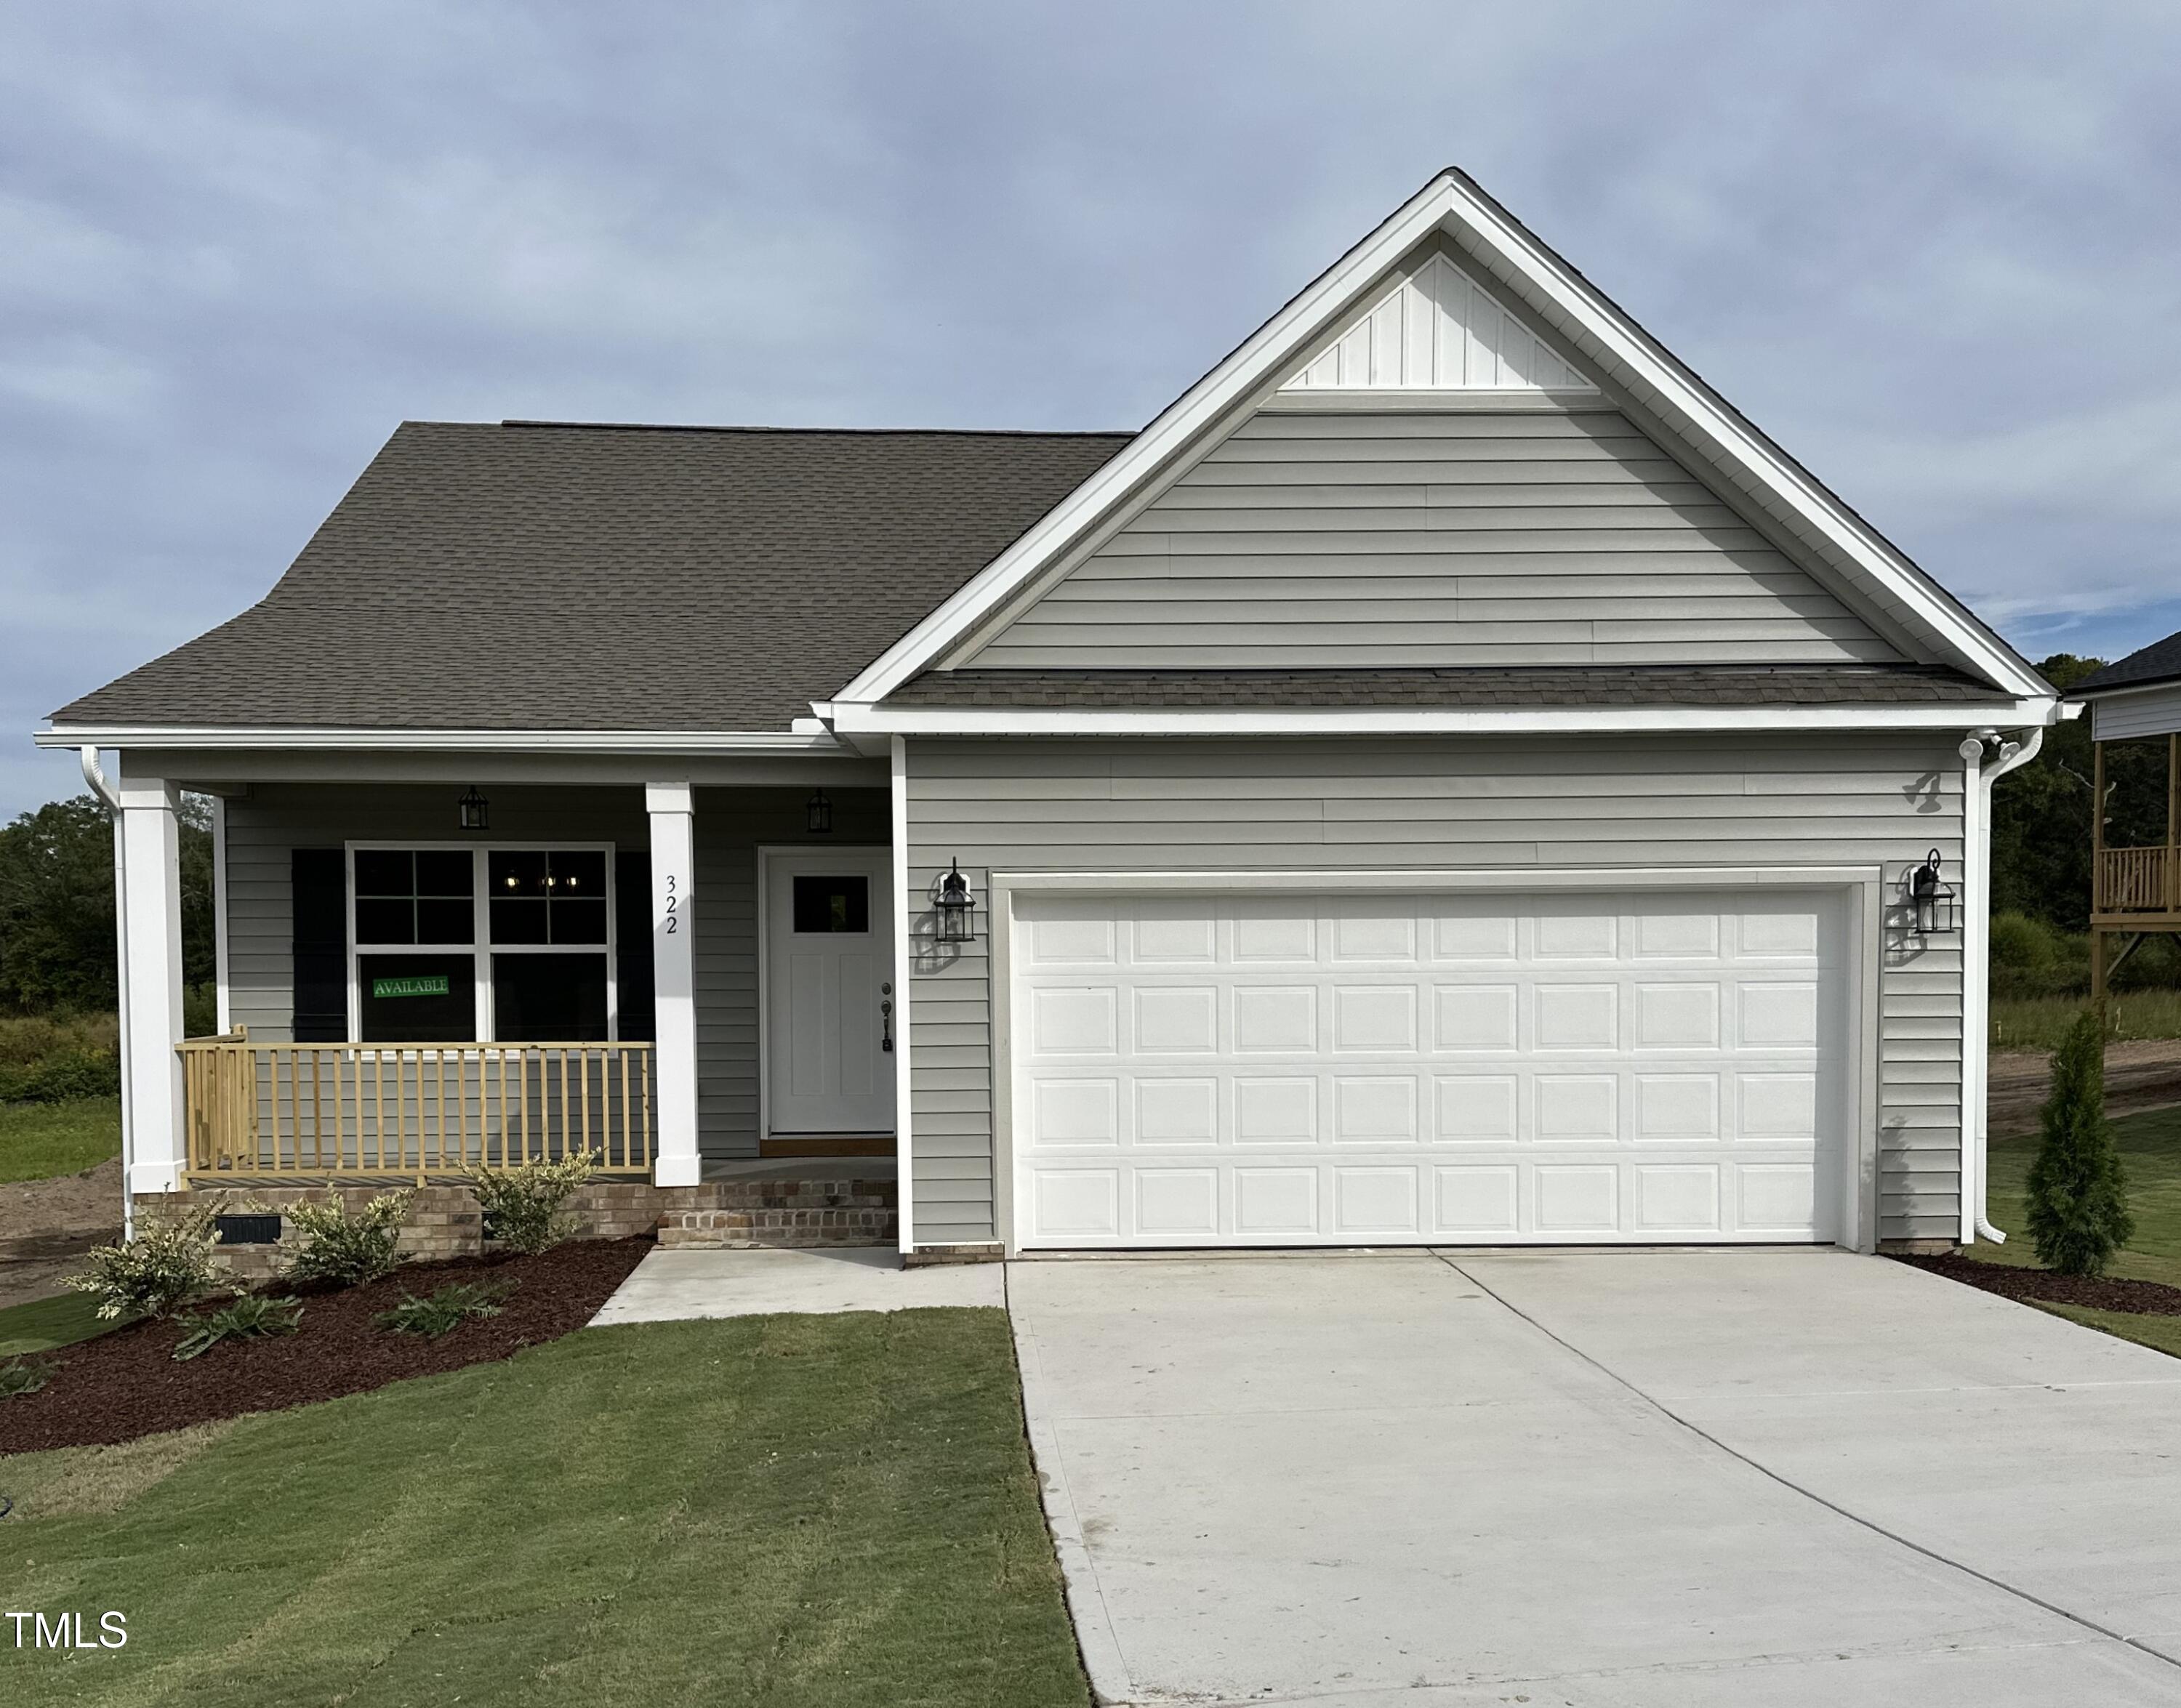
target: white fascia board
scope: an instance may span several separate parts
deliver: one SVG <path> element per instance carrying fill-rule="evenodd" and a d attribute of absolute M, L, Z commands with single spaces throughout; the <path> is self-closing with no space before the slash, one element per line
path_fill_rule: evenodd
<path fill-rule="evenodd" d="M 878 701 L 922 669 L 1203 431 L 1214 424 L 1233 404 L 1269 379 L 1277 368 L 1378 276 L 1432 231 L 1452 208 L 1452 180 L 1442 174 L 1334 264 L 1143 429 L 1129 444 L 836 695 L 834 702 Z"/>
<path fill-rule="evenodd" d="M 837 694 L 834 702 L 876 702 L 940 658 L 999 605 L 1069 548 L 1187 446 L 1253 394 L 1348 307 L 1377 277 L 1449 218 L 1458 221 L 1510 273 L 1527 278 L 1587 334 L 1647 384 L 1668 411 L 1680 414 L 1692 438 L 1709 442 L 1790 507 L 1844 556 L 1893 594 L 1971 670 L 2018 696 L 2040 697 L 2046 686 L 2012 651 L 1929 581 L 1911 563 L 1734 416 L 1705 387 L 1611 305 L 1450 172 L 1438 177 L 1304 290 L 1144 429 L 1136 438 Z"/>
<path fill-rule="evenodd" d="M 826 731 L 764 732 L 403 730 L 219 726 L 63 726 L 33 733 L 34 745 L 49 748 L 184 748 L 200 751 L 282 750 L 304 752 L 391 751 L 691 755 L 707 758 L 765 753 L 805 754 L 842 752 L 841 744 Z"/>
<path fill-rule="evenodd" d="M 2055 700 L 2019 699 L 2009 706 L 1908 706 L 1559 708 L 1163 710 L 1093 709 L 1020 710 L 853 706 L 835 702 L 842 733 L 919 736 L 1252 736 L 1466 734 L 1497 735 L 1738 731 L 1958 730 L 2051 725 L 2057 718 Z"/>

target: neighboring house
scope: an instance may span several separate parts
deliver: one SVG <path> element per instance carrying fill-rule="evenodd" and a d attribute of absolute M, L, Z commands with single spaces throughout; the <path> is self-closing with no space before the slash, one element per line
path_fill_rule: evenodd
<path fill-rule="evenodd" d="M 527 423 L 402 426 L 262 604 L 57 714 L 42 744 L 119 750 L 131 1189 L 318 1172 L 435 1174 L 475 1151 L 603 1141 L 610 1167 L 673 1193 L 758 1160 L 897 1155 L 903 1248 L 1785 1240 L 1951 1244 L 1979 1218 L 1984 969 L 1990 777 L 2057 704 L 2035 669 L 1460 173 L 1438 175 L 1137 434 L 713 430 Z M 221 1022 L 247 1035 L 180 1050 L 174 791 L 218 798 Z M 1908 889 L 1930 854 L 1960 912 Z"/>
<path fill-rule="evenodd" d="M 2092 997 L 2102 1002 L 2110 972 L 2118 963 L 2112 945 L 2116 935 L 2136 941 L 2144 934 L 2181 933 L 2181 633 L 2145 647 L 2084 678 L 2068 691 L 2068 700 L 2085 703 L 2090 713 L 2094 760 L 2092 833 Z M 2166 747 L 2166 816 L 2163 839 L 2146 846 L 2110 846 L 2107 839 L 2112 829 L 2106 747 L 2108 743 L 2161 741 Z"/>

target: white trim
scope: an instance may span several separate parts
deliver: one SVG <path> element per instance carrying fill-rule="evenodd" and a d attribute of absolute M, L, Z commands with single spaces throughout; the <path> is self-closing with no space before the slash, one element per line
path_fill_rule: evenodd
<path fill-rule="evenodd" d="M 224 796 L 212 795 L 212 836 L 216 1013 L 215 1031 L 224 1035 L 231 1030 L 230 974 L 229 968 L 227 823 L 227 806 Z"/>
<path fill-rule="evenodd" d="M 1998 704 L 1717 708 L 1698 707 L 1481 708 L 1384 708 L 1345 709 L 1217 708 L 1177 710 L 1103 708 L 1029 709 L 964 708 L 836 702 L 837 727 L 848 734 L 940 735 L 1143 735 L 1301 736 L 1318 734 L 1545 734 L 1819 730 L 1967 730 L 1996 724 L 2040 725 L 2054 721 L 2056 701 L 2046 698 Z"/>
<path fill-rule="evenodd" d="M 1970 669 L 2021 696 L 2038 697 L 2044 686 L 2022 660 L 1859 519 L 1819 488 L 1585 282 L 1521 232 L 1455 172 L 1441 173 L 1164 410 L 1113 459 L 838 692 L 834 702 L 878 702 L 945 653 L 997 608 L 1234 410 L 1261 404 L 1284 366 L 1433 229 L 1450 224 L 1491 252 L 1466 258 L 1496 262 L 1543 295 L 1574 326 L 1686 420 L 1688 430 L 1775 495 L 1830 545 L 1897 598 Z"/>
<path fill-rule="evenodd" d="M 1010 1259 L 1022 1254 L 1013 1206 L 1013 1072 L 1014 898 L 1018 893 L 1102 895 L 1304 893 L 1318 895 L 1384 892 L 1707 890 L 1775 887 L 1829 890 L 1842 897 L 1841 934 L 1858 964 L 1846 972 L 1847 1031 L 1858 1053 L 1853 1073 L 1842 1076 L 1847 1099 L 1835 1217 L 1836 1243 L 1866 1253 L 1877 1249 L 1879 1072 L 1884 868 L 1876 864 L 1825 866 L 1269 870 L 1131 872 L 991 872 L 987 879 L 991 944 L 991 1123 L 995 1232 Z M 1535 1239 L 1507 1242 L 1510 1250 L 1564 1242 Z"/>
<path fill-rule="evenodd" d="M 371 1042 L 361 1039 L 360 958 L 365 954 L 471 955 L 472 959 L 473 1042 L 494 1043 L 492 958 L 498 954 L 597 953 L 602 950 L 590 945 L 495 944 L 490 939 L 489 854 L 499 851 L 602 852 L 605 861 L 606 1042 L 618 1042 L 617 848 L 613 842 L 549 840 L 482 840 L 432 839 L 357 839 L 345 842 L 345 923 L 349 1040 L 362 1046 Z M 467 944 L 365 945 L 356 936 L 355 857 L 357 851 L 467 851 L 472 855 L 472 940 Z"/>
<path fill-rule="evenodd" d="M 831 753 L 843 751 L 831 736 L 824 733 L 307 728 L 271 726 L 59 726 L 33 733 L 33 744 L 43 747 L 185 748 L 210 751 L 280 749 L 294 751 L 441 751 L 620 754 L 732 755 L 751 753 Z"/>
<path fill-rule="evenodd" d="M 898 1248 L 905 1253 L 914 1249 L 913 1091 L 911 1014 L 914 915 L 909 891 L 909 814 L 906 741 L 897 735 L 890 742 L 890 798 L 892 883 L 896 915 L 894 961 L 896 1052 L 897 1220 Z"/>
<path fill-rule="evenodd" d="M 776 858 L 805 857 L 822 860 L 839 851 L 864 856 L 886 853 L 886 845 L 813 840 L 792 843 L 759 844 L 756 848 L 755 894 L 757 954 L 758 1138 L 760 1144 L 773 1136 L 770 1108 L 770 917 L 771 862 Z M 888 883 L 888 873 L 875 871 L 869 873 L 875 890 Z M 906 1056 L 905 1032 L 897 1031 L 897 1055 Z M 779 1136 L 803 1138 L 820 1136 L 799 1130 Z M 897 1086 L 897 1121 L 899 1095 Z"/>

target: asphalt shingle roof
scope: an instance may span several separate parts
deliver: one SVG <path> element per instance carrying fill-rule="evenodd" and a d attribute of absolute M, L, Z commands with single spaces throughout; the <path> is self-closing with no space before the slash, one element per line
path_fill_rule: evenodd
<path fill-rule="evenodd" d="M 2145 685 L 2181 678 L 2181 633 L 2177 633 L 2136 651 L 2083 679 L 2068 691 L 2070 697 L 2079 697 L 2095 695 L 2098 691 Z"/>
<path fill-rule="evenodd" d="M 779 730 L 840 688 L 1129 441 L 1129 434 L 655 428 L 538 424 L 406 423 L 397 430 L 266 598 L 235 619 L 52 714 L 66 724 L 748 731 Z"/>
<path fill-rule="evenodd" d="M 1943 666 L 1610 666 L 1483 668 L 1289 670 L 1054 671 L 964 669 L 921 674 L 889 697 L 892 705 L 1014 709 L 1232 707 L 1447 707 L 1714 706 L 2008 703 L 2010 696 Z"/>

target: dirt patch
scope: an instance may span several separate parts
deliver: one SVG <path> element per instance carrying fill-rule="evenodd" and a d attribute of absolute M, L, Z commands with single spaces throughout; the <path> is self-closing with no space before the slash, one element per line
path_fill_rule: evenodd
<path fill-rule="evenodd" d="M 251 1413 L 282 1409 L 370 1390 L 396 1380 L 505 1358 L 523 1347 L 556 1339 L 585 1325 L 654 1244 L 649 1236 L 616 1241 L 574 1241 L 540 1256 L 416 1263 L 367 1287 L 307 1294 L 300 1331 L 290 1336 L 223 1343 L 196 1360 L 178 1364 L 171 1355 L 186 1325 L 170 1321 L 142 1322 L 48 1355 L 53 1374 L 36 1394 L 0 1400 L 0 1453 L 110 1443 Z M 372 1320 L 410 1292 L 421 1296 L 450 1281 L 513 1285 L 500 1316 L 472 1320 L 435 1340 L 381 1330 Z"/>
<path fill-rule="evenodd" d="M 121 1165 L 118 1157 L 79 1174 L 0 1184 L 0 1260 L 43 1259 L 70 1254 L 119 1237 L 123 1208 Z"/>
<path fill-rule="evenodd" d="M 2063 1275 L 2038 1269 L 1985 1262 L 1954 1253 L 1924 1257 L 1902 1256 L 1894 1259 L 2017 1301 L 2040 1301 L 2107 1311 L 2139 1314 L 2181 1316 L 2181 1287 L 2154 1281 L 2113 1278 L 2091 1279 Z"/>
<path fill-rule="evenodd" d="M 2106 1055 L 2106 1112 L 2115 1116 L 2181 1104 L 2181 1040 L 2120 1040 L 2108 1044 Z M 2040 1108 L 2050 1092 L 2050 1057 L 2047 1052 L 1994 1051 L 1988 1056 L 1988 1129 L 1995 1138 L 2036 1130 Z"/>

